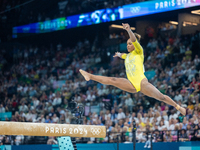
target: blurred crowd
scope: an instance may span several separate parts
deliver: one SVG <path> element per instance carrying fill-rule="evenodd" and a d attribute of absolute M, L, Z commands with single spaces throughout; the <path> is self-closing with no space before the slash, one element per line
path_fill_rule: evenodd
<path fill-rule="evenodd" d="M 6 59 L 6 49 L 1 49 L 0 94 L 1 101 L 0 108 L 0 113 L 12 112 L 12 118 L 5 118 L 6 121 L 49 123 L 61 123 L 70 124 L 73 117 L 68 109 L 68 105 L 71 100 L 75 101 L 79 104 L 83 104 L 89 108 L 95 106 L 99 106 L 95 111 L 85 110 L 84 124 L 91 125 L 105 125 L 108 133 L 106 138 L 102 139 L 93 139 L 95 138 L 84 139 L 84 141 L 89 143 L 98 142 L 116 142 L 118 135 L 121 142 L 130 142 L 132 138 L 133 121 L 136 121 L 137 135 L 137 142 L 143 142 L 148 140 L 149 131 L 154 131 L 154 142 L 164 141 L 191 140 L 199 140 L 200 134 L 199 130 L 200 118 L 200 113 L 199 94 L 200 84 L 199 67 L 200 59 L 198 55 L 194 55 L 195 51 L 192 51 L 193 47 L 193 42 L 199 38 L 199 33 L 194 35 L 179 37 L 153 38 L 150 39 L 147 45 L 143 45 L 145 54 L 145 72 L 154 71 L 156 75 L 148 80 L 163 93 L 169 96 L 183 107 L 187 108 L 187 115 L 183 116 L 173 107 L 147 97 L 141 93 L 133 94 L 128 93 L 112 86 L 104 85 L 92 81 L 86 82 L 79 72 L 80 68 L 94 74 L 115 77 L 126 77 L 123 60 L 111 56 L 115 53 L 109 54 L 107 50 L 96 46 L 86 39 L 77 43 L 73 48 L 67 47 L 63 47 L 61 43 L 44 47 L 30 46 L 24 47 L 14 46 L 12 55 L 13 63 Z M 25 137 L 21 135 L 14 137 L 11 136 L 1 136 L 0 139 L 5 144 L 20 144 L 35 140 L 36 142 L 37 137 Z M 55 136 L 43 139 L 49 144 L 56 144 Z M 122 34 L 119 38 L 125 38 Z M 105 104 L 104 100 L 108 101 Z M 77 140 L 83 140 L 83 138 Z"/>

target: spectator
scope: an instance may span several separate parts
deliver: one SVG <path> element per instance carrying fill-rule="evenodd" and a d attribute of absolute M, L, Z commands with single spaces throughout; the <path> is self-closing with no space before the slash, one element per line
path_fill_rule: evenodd
<path fill-rule="evenodd" d="M 191 60 L 192 55 L 192 51 L 190 50 L 189 45 L 186 49 L 185 56 L 186 54 L 186 60 Z"/>
<path fill-rule="evenodd" d="M 194 108 L 194 106 L 190 100 L 188 103 L 188 107 L 187 108 L 191 110 L 195 109 Z"/>
<path fill-rule="evenodd" d="M 180 135 L 179 136 L 179 140 L 183 142 L 184 141 L 188 141 L 188 137 L 185 130 L 183 129 L 182 128 Z"/>
<path fill-rule="evenodd" d="M 146 139 L 143 132 L 141 132 L 141 129 L 138 129 L 136 133 L 136 138 L 137 142 L 140 142 L 138 143 L 146 141 Z"/>
<path fill-rule="evenodd" d="M 19 109 L 20 113 L 21 111 L 25 112 L 28 112 L 28 109 L 27 104 L 26 106 L 23 102 Z"/>
<path fill-rule="evenodd" d="M 5 113 L 5 109 L 1 103 L 0 106 L 0 113 Z"/>
<path fill-rule="evenodd" d="M 176 96 L 175 94 L 174 100 L 178 102 L 179 101 L 183 102 L 181 101 L 183 101 L 182 95 L 178 92 L 180 91 L 176 91 Z"/>
<path fill-rule="evenodd" d="M 43 123 L 45 123 L 45 120 L 44 115 L 40 115 L 42 116 L 38 117 L 36 122 Z"/>
<path fill-rule="evenodd" d="M 47 87 L 44 82 L 43 82 L 41 86 L 40 85 L 40 90 L 43 91 L 44 91 L 48 88 Z"/>
<path fill-rule="evenodd" d="M 15 139 L 15 143 L 16 145 L 20 145 L 24 139 L 24 136 L 22 135 L 17 135 Z"/>
<path fill-rule="evenodd" d="M 195 141 L 198 140 L 198 136 L 197 138 L 198 132 L 198 125 L 195 125 L 195 127 L 193 133 L 191 134 L 192 136 L 191 137 L 191 141 Z"/>
<path fill-rule="evenodd" d="M 112 109 L 110 119 L 111 117 L 111 121 L 116 123 L 117 121 L 117 117 L 118 119 L 117 115 L 118 117 L 117 112 L 116 114 L 114 109 Z"/>
<path fill-rule="evenodd" d="M 45 121 L 45 123 L 52 123 L 52 121 L 51 121 L 49 116 L 47 114 Z"/>
<path fill-rule="evenodd" d="M 158 129 L 157 128 L 155 131 L 155 141 L 157 142 L 161 142 L 162 140 L 162 138 L 160 134 L 159 133 Z"/>
<path fill-rule="evenodd" d="M 186 116 L 183 120 L 183 124 L 182 129 L 186 130 L 187 128 L 187 124 L 188 126 L 186 118 Z"/>
<path fill-rule="evenodd" d="M 172 137 L 170 133 L 170 131 L 166 131 L 165 135 L 164 136 L 164 142 L 172 142 Z"/>
<path fill-rule="evenodd" d="M 131 113 L 132 112 L 133 102 L 132 98 L 131 100 L 131 96 L 132 95 L 128 94 L 126 99 L 125 100 L 125 105 L 128 109 Z"/>
<path fill-rule="evenodd" d="M 192 130 L 193 129 L 195 128 L 194 119 L 195 118 L 191 118 L 189 122 Z"/>
<path fill-rule="evenodd" d="M 175 112 L 175 111 L 176 110 L 172 111 L 172 113 L 169 117 L 170 121 L 172 118 L 174 119 L 178 118 L 178 116 Z"/>
<path fill-rule="evenodd" d="M 163 112 L 165 110 L 165 106 L 163 102 L 161 102 L 161 106 L 160 107 Z"/>
<path fill-rule="evenodd" d="M 105 116 L 105 120 L 108 120 L 106 119 L 111 118 L 111 115 L 109 110 L 107 110 Z"/>
<path fill-rule="evenodd" d="M 200 130 L 196 129 L 198 128 L 196 127 L 194 132 L 194 136 L 192 137 L 191 141 L 200 141 Z"/>
<path fill-rule="evenodd" d="M 158 127 L 158 130 L 161 131 L 167 129 L 167 128 L 162 120 L 161 122 L 160 120 L 160 123 Z"/>
<path fill-rule="evenodd" d="M 165 121 L 168 121 L 168 116 L 166 112 L 167 111 L 163 111 L 162 117 L 163 117 Z"/>
<path fill-rule="evenodd" d="M 117 116 L 117 120 L 125 119 L 125 115 L 121 108 L 120 108 Z"/>
<path fill-rule="evenodd" d="M 60 96 L 59 95 L 58 93 L 55 98 L 54 97 L 52 105 L 55 106 L 59 106 L 61 104 L 62 100 Z"/>
<path fill-rule="evenodd" d="M 199 59 L 198 55 L 195 55 L 194 63 L 196 66 L 200 63 L 200 59 Z"/>
<path fill-rule="evenodd" d="M 135 121 L 136 123 L 136 118 L 137 120 L 136 115 L 134 111 L 129 119 L 129 122 L 133 123 L 131 122 Z"/>
<path fill-rule="evenodd" d="M 54 114 L 52 119 L 53 123 L 58 123 L 59 121 L 59 119 L 56 114 Z"/>
<path fill-rule="evenodd" d="M 32 104 L 33 102 L 33 107 L 36 108 L 39 104 L 39 99 L 38 101 L 36 97 L 32 97 L 32 102 L 33 100 Z"/>

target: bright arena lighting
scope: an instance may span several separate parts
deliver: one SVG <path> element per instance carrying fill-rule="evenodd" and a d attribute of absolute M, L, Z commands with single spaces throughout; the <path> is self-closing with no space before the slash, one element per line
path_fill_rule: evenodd
<path fill-rule="evenodd" d="M 198 10 L 191 11 L 192 14 L 195 14 L 200 15 L 200 9 Z"/>
<path fill-rule="evenodd" d="M 116 28 L 123 29 L 123 26 L 121 25 L 112 24 L 111 26 L 112 28 Z M 131 30 L 136 30 L 136 28 L 135 27 L 131 27 Z"/>

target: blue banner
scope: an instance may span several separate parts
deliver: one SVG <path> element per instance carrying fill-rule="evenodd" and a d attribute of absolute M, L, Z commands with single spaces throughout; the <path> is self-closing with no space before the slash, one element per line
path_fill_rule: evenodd
<path fill-rule="evenodd" d="M 94 11 L 94 12 L 85 13 L 77 15 L 70 16 L 47 21 L 35 23 L 30 24 L 16 27 L 13 27 L 13 38 L 17 38 L 19 33 L 23 33 L 25 34 L 30 33 L 34 34 L 39 33 L 43 33 L 72 28 L 90 25 L 113 21 L 130 18 L 147 15 L 164 12 L 169 11 L 186 8 L 192 7 L 200 5 L 200 0 L 155 0 L 151 1 L 148 1 L 137 3 L 126 5 L 121 6 L 123 7 L 111 8 L 103 9 Z"/>
<path fill-rule="evenodd" d="M 148 1 L 139 3 L 129 4 L 131 5 L 125 5 L 122 7 L 123 13 L 123 19 L 134 17 L 142 16 L 147 15 L 164 12 L 169 11 L 186 8 L 192 7 L 200 5 L 200 0 L 156 0 L 152 1 Z"/>

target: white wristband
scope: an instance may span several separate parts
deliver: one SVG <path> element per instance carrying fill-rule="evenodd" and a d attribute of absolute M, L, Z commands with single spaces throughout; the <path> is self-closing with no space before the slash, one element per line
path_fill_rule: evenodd
<path fill-rule="evenodd" d="M 117 56 L 120 57 L 121 57 L 121 53 L 117 53 Z"/>

